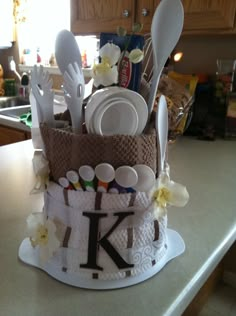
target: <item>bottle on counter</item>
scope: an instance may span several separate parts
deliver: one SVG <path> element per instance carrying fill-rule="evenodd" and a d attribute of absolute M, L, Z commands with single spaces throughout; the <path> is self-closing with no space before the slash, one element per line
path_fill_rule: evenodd
<path fill-rule="evenodd" d="M 21 85 L 19 91 L 19 95 L 25 98 L 28 97 L 29 97 L 29 76 L 25 73 L 23 73 L 21 79 Z"/>
<path fill-rule="evenodd" d="M 88 66 L 87 59 L 87 53 L 85 49 L 82 51 L 81 57 L 82 63 L 82 67 L 85 68 Z"/>
<path fill-rule="evenodd" d="M 16 82 L 15 79 L 6 79 L 5 78 L 4 83 L 5 96 L 16 96 L 17 94 Z"/>

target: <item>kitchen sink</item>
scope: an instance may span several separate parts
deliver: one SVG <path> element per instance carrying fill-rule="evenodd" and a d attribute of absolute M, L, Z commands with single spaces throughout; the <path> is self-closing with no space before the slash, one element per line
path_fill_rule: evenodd
<path fill-rule="evenodd" d="M 26 98 L 17 96 L 12 96 L 14 97 L 0 97 L 0 110 L 6 108 L 16 107 L 24 105 L 28 105 L 30 104 L 29 99 L 30 98 Z"/>
<path fill-rule="evenodd" d="M 28 113 L 31 108 L 31 106 L 29 105 L 19 105 L 19 106 L 4 108 L 0 109 L 0 115 L 1 115 L 13 118 L 19 120 L 21 115 L 24 114 Z"/>

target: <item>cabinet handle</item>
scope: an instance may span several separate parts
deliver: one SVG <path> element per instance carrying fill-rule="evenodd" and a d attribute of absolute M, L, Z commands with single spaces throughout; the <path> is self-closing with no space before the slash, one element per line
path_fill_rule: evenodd
<path fill-rule="evenodd" d="M 143 14 L 141 15 L 145 17 L 149 15 L 149 10 L 145 8 L 143 8 L 141 13 Z"/>
<path fill-rule="evenodd" d="M 122 14 L 124 18 L 125 16 L 125 18 L 129 17 L 129 11 L 126 9 L 124 9 Z"/>

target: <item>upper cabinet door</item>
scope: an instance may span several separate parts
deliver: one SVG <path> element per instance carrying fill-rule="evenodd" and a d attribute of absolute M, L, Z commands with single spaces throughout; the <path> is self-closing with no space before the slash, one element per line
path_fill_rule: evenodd
<path fill-rule="evenodd" d="M 142 23 L 143 24 L 143 28 L 142 32 L 145 33 L 150 33 L 152 18 L 154 13 L 157 6 L 160 2 L 162 0 L 140 0 L 136 1 L 136 22 Z"/>
<path fill-rule="evenodd" d="M 117 1 L 103 0 L 71 0 L 71 31 L 75 34 L 97 34 L 101 32 L 116 32 L 117 27 L 121 26 L 125 28 L 130 31 L 134 22 L 135 5 L 134 0 L 121 0 Z"/>
<path fill-rule="evenodd" d="M 71 0 L 71 29 L 74 34 L 98 34 L 102 32 L 116 32 L 117 26 L 122 26 L 131 32 L 133 23 L 138 21 L 144 25 L 142 33 L 150 33 L 152 18 L 156 8 L 161 0 L 75 0 Z M 184 34 L 223 33 L 236 33 L 235 21 L 236 13 L 236 0 L 182 0 L 185 15 L 184 20 Z"/>
<path fill-rule="evenodd" d="M 236 11 L 236 0 L 182 0 L 185 12 L 184 31 L 195 31 L 203 34 L 205 30 L 211 32 L 219 30 L 233 30 L 234 26 Z"/>

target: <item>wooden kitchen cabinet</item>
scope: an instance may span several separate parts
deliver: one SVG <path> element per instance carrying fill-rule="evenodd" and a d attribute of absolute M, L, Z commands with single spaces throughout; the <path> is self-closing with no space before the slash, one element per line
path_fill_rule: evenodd
<path fill-rule="evenodd" d="M 208 33 L 225 33 L 234 31 L 236 12 L 236 0 L 213 0 L 209 1 L 203 0 L 182 0 L 183 5 L 185 14 L 184 23 L 184 33 L 197 33 L 201 34 Z"/>
<path fill-rule="evenodd" d="M 143 28 L 142 33 L 150 33 L 152 18 L 154 13 L 157 6 L 160 2 L 162 0 L 154 0 L 156 1 L 150 0 L 139 0 L 134 2 L 136 2 L 136 22 L 139 22 L 143 24 Z"/>
<path fill-rule="evenodd" d="M 71 0 L 71 29 L 74 34 L 99 34 L 102 32 L 116 32 L 117 26 L 122 26 L 130 32 L 134 22 L 138 22 L 143 23 L 144 27 L 142 33 L 149 33 L 154 12 L 161 0 L 115 0 L 111 1 L 107 0 Z M 182 0 L 185 15 L 184 20 L 184 27 L 183 34 L 207 34 L 236 33 L 236 26 L 235 22 L 236 14 L 236 0 Z"/>
<path fill-rule="evenodd" d="M 144 23 L 143 33 L 150 32 L 151 21 L 155 9 L 160 0 L 116 0 L 111 1 L 107 0 L 71 0 L 71 31 L 75 34 L 98 34 L 102 32 L 116 32 L 117 27 L 121 26 L 125 28 L 130 32 L 135 21 L 136 22 Z"/>
<path fill-rule="evenodd" d="M 20 130 L 13 128 L 0 125 L 0 146 L 9 144 L 17 142 L 26 140 L 31 138 L 31 133 L 26 131 Z"/>
<path fill-rule="evenodd" d="M 118 25 L 127 29 L 131 29 L 134 18 L 134 1 L 126 0 L 115 1 L 103 0 L 71 0 L 71 31 L 75 34 L 96 34 L 102 32 L 115 32 Z"/>

